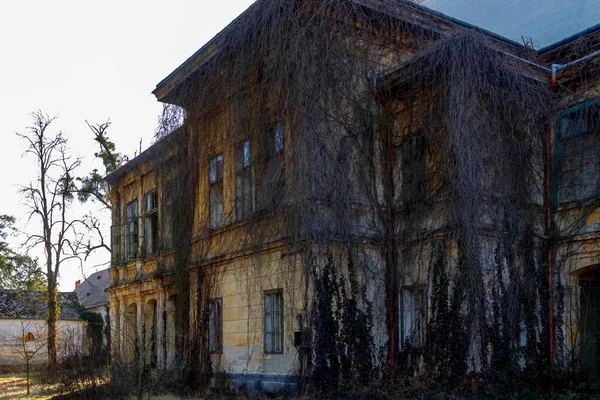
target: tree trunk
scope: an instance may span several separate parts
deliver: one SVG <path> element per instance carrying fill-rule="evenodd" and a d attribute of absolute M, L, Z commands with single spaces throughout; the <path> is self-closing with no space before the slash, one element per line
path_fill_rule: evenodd
<path fill-rule="evenodd" d="M 48 319 L 47 318 L 48 332 L 47 346 L 48 354 L 48 367 L 51 369 L 56 366 L 57 361 L 56 338 L 56 324 L 58 319 L 59 311 L 58 299 L 57 284 L 55 277 L 48 277 Z"/>
<path fill-rule="evenodd" d="M 27 395 L 31 394 L 30 393 L 30 367 L 29 358 L 27 358 L 26 361 L 26 379 L 27 391 Z"/>

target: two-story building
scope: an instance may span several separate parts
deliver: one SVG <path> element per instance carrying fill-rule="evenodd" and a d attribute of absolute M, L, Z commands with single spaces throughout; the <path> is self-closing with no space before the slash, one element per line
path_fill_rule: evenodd
<path fill-rule="evenodd" d="M 501 355 L 513 351 L 514 370 L 537 367 L 541 374 L 574 371 L 596 377 L 600 358 L 595 356 L 597 327 L 598 185 L 598 30 L 589 30 L 558 44 L 537 51 L 413 3 L 387 0 L 296 2 L 258 1 L 164 80 L 153 91 L 159 101 L 185 109 L 185 122 L 107 178 L 113 209 L 113 258 L 109 294 L 114 360 L 143 360 L 149 367 L 193 369 L 201 376 L 210 371 L 250 390 L 298 389 L 310 374 L 319 387 L 350 381 L 426 370 L 428 359 L 432 368 L 448 368 L 456 378 L 470 372 L 485 373 Z"/>

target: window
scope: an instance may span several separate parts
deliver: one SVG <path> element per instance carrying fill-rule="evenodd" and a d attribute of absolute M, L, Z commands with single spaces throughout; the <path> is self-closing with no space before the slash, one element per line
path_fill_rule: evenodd
<path fill-rule="evenodd" d="M 423 200 L 426 194 L 426 145 L 425 136 L 419 131 L 406 136 L 403 140 L 402 145 L 402 192 L 403 202 L 408 203 Z"/>
<path fill-rule="evenodd" d="M 264 160 L 264 170 L 261 178 L 260 187 L 258 191 L 258 209 L 263 210 L 272 210 L 282 203 L 284 192 L 284 128 L 282 124 L 276 124 L 273 128 L 268 131 L 264 138 L 264 149 L 265 153 Z"/>
<path fill-rule="evenodd" d="M 427 285 L 415 285 L 413 286 L 407 286 L 403 288 L 400 298 L 400 331 L 401 337 L 400 344 L 402 350 L 408 342 L 413 347 L 417 348 L 425 345 L 426 333 L 427 290 Z"/>
<path fill-rule="evenodd" d="M 284 329 L 283 310 L 283 293 L 281 289 L 275 290 L 265 291 L 264 304 L 264 313 L 265 353 L 283 353 L 283 333 Z"/>
<path fill-rule="evenodd" d="M 34 336 L 32 333 L 33 332 L 27 332 L 24 338 L 24 340 L 28 342 L 31 341 L 35 341 L 35 337 Z"/>
<path fill-rule="evenodd" d="M 209 349 L 211 353 L 222 353 L 223 349 L 223 329 L 222 298 L 218 298 L 209 300 Z"/>
<path fill-rule="evenodd" d="M 235 147 L 235 169 L 236 173 L 235 178 L 235 201 L 236 217 L 237 221 L 249 218 L 254 208 L 254 200 L 253 169 L 251 163 L 251 141 L 247 140 Z"/>
<path fill-rule="evenodd" d="M 215 229 L 221 227 L 223 223 L 223 207 L 224 203 L 223 188 L 223 156 L 219 155 L 210 161 L 209 171 L 210 195 L 209 193 L 210 221 L 210 225 L 212 229 Z"/>
<path fill-rule="evenodd" d="M 144 236 L 144 256 L 152 256 L 157 250 L 158 236 L 158 197 L 156 189 L 145 194 Z"/>
<path fill-rule="evenodd" d="M 174 210 L 173 208 L 174 184 L 172 180 L 170 180 L 165 183 L 164 198 L 164 245 L 166 249 L 172 249 L 173 245 L 173 214 Z"/>
<path fill-rule="evenodd" d="M 578 105 L 558 115 L 558 131 L 557 150 L 558 154 L 557 199 L 558 204 L 574 201 L 579 201 L 597 197 L 600 193 L 600 99 Z"/>
<path fill-rule="evenodd" d="M 127 204 L 126 209 L 126 218 L 127 222 L 126 229 L 126 238 L 125 242 L 126 250 L 126 261 L 131 261 L 135 260 L 138 254 L 138 203 L 137 199 Z"/>

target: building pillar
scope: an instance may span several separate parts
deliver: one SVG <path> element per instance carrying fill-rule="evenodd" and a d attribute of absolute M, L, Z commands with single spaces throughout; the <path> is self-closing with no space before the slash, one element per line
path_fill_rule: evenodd
<path fill-rule="evenodd" d="M 119 356 L 122 360 L 126 353 L 127 339 L 125 336 L 127 332 L 126 324 L 127 322 L 127 306 L 126 302 L 123 297 L 119 303 L 119 323 L 118 336 L 117 340 L 119 345 L 120 352 Z"/>
<path fill-rule="evenodd" d="M 189 272 L 189 278 L 190 286 L 189 284 L 190 292 L 189 294 L 190 298 L 190 308 L 189 312 L 190 332 L 194 332 L 196 326 L 197 310 L 197 305 L 198 289 L 197 285 L 198 279 L 198 273 L 195 269 Z"/>
<path fill-rule="evenodd" d="M 114 293 L 109 293 L 109 301 L 110 337 L 111 341 L 110 346 L 110 351 L 113 357 L 117 357 L 120 352 L 119 347 L 120 318 L 119 311 L 119 307 L 120 303 L 118 299 Z"/>
<path fill-rule="evenodd" d="M 169 299 L 166 303 L 166 333 L 165 337 L 166 343 L 166 368 L 171 368 L 175 366 L 176 356 L 176 336 L 175 313 L 175 303 L 173 299 Z"/>
<path fill-rule="evenodd" d="M 164 322 L 165 314 L 165 293 L 163 289 L 159 288 L 157 304 L 156 317 L 156 342 L 157 350 L 156 348 L 157 358 L 157 369 L 164 369 L 165 354 L 164 350 L 165 330 Z"/>
<path fill-rule="evenodd" d="M 143 333 L 144 323 L 144 312 L 143 299 L 140 293 L 136 297 L 136 301 L 137 305 L 136 310 L 136 341 L 140 347 L 140 351 L 141 349 L 143 355 L 144 337 Z"/>

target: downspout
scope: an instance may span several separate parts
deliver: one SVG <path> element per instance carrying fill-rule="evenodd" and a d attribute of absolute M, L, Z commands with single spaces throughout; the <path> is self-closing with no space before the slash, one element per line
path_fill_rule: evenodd
<path fill-rule="evenodd" d="M 395 381 L 397 340 L 398 335 L 397 330 L 397 311 L 398 299 L 395 264 L 394 259 L 394 224 L 393 201 L 392 134 L 390 127 L 386 124 L 391 120 L 391 112 L 389 103 L 377 88 L 377 76 L 374 79 L 374 91 L 377 99 L 384 111 L 384 119 L 386 123 L 385 130 L 385 175 L 386 188 L 385 192 L 386 210 L 386 270 L 387 292 L 388 302 L 387 306 L 388 322 L 388 334 L 389 338 L 388 345 L 388 373 L 391 379 Z"/>

